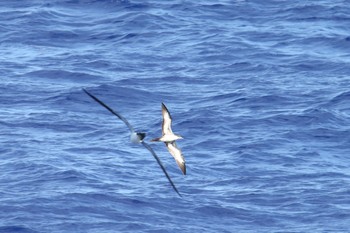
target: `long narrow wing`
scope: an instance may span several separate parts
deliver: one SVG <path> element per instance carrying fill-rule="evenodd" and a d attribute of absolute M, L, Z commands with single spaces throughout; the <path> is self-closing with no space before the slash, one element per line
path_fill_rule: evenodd
<path fill-rule="evenodd" d="M 186 175 L 186 169 L 185 160 L 180 149 L 177 146 L 175 141 L 171 142 L 165 142 L 167 148 L 170 153 L 174 158 L 177 164 L 181 170 L 184 175 Z"/>
<path fill-rule="evenodd" d="M 162 129 L 163 136 L 165 134 L 173 134 L 171 127 L 172 119 L 170 114 L 167 108 L 163 102 L 162 104 L 162 114 L 163 118 Z"/>
<path fill-rule="evenodd" d="M 168 174 L 165 169 L 162 163 L 159 158 L 154 151 L 148 144 L 143 141 L 141 142 L 144 147 L 150 151 L 153 156 L 156 160 L 159 165 L 163 171 L 171 185 L 176 192 L 180 197 L 182 197 L 181 195 L 175 186 L 173 182 Z"/>
<path fill-rule="evenodd" d="M 96 97 L 90 93 L 85 89 L 83 87 L 83 91 L 93 99 L 108 110 L 109 111 L 116 116 L 125 123 L 128 128 L 129 128 L 131 132 L 134 132 L 134 129 L 133 128 L 127 120 L 121 115 L 109 107 L 104 103 Z"/>

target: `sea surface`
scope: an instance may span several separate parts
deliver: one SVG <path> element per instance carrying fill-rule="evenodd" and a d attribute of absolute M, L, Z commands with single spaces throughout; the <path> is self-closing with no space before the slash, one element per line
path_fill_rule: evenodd
<path fill-rule="evenodd" d="M 142 0 L 121 1 L 109 0 L 26 0 L 20 1 L 0 0 L 0 233 L 97 233 L 132 232 L 160 233 L 275 232 L 350 232 L 350 3 L 344 0 L 235 0 L 201 1 L 179 0 L 168 1 Z M 183 175 L 163 143 L 149 142 L 152 138 L 161 136 L 161 102 L 166 104 L 173 118 L 173 131 L 183 136 L 177 143 L 186 160 L 187 176 Z M 176 194 L 153 157 L 142 145 L 130 143 L 128 129 L 124 123 L 85 94 L 83 87 L 124 116 L 137 130 L 147 132 L 146 141 L 157 153 L 182 196 Z"/>

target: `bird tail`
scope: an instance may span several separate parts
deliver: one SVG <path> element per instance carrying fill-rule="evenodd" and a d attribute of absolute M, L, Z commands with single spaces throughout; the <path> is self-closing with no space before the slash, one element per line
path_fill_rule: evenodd
<path fill-rule="evenodd" d="M 155 142 L 160 140 L 160 138 L 155 138 L 151 139 L 151 141 Z"/>

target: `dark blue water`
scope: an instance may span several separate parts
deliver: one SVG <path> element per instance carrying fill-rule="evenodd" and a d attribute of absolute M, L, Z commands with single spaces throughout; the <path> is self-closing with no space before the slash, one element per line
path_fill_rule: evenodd
<path fill-rule="evenodd" d="M 35 1 L 0 1 L 0 146 L 0 232 L 211 232 L 350 232 L 350 5 L 344 0 L 296 1 L 287 0 L 177 1 L 117 1 L 75 0 Z M 152 156 L 143 146 L 130 144 L 128 130 L 124 124 L 81 91 L 87 89 L 127 118 L 134 127 L 148 133 L 148 140 L 161 134 L 161 102 L 165 102 L 173 117 L 173 130 L 185 138 L 178 142 L 187 162 L 187 175 L 183 176 L 163 144 L 150 143 L 165 165 L 183 198 L 177 196 Z"/>

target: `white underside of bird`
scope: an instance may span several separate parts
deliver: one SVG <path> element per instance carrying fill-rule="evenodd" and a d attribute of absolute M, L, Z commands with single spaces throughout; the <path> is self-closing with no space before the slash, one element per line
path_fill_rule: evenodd
<path fill-rule="evenodd" d="M 161 137 L 160 137 L 158 141 L 167 142 L 172 142 L 179 139 L 183 139 L 182 137 L 174 134 L 165 134 Z"/>

